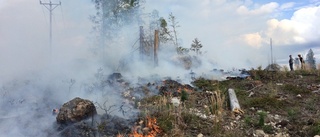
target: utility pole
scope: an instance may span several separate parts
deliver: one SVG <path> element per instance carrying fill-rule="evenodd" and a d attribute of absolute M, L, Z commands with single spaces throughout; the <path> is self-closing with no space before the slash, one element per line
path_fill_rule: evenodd
<path fill-rule="evenodd" d="M 272 43 L 272 38 L 270 38 L 270 42 L 271 52 L 271 65 L 274 63 L 273 58 Z"/>
<path fill-rule="evenodd" d="M 52 13 L 54 9 L 60 5 L 61 5 L 61 2 L 57 3 L 59 4 L 53 3 L 52 4 L 51 0 L 50 1 L 49 3 L 44 3 L 40 0 L 40 4 L 47 8 L 49 10 L 50 14 L 50 35 L 49 33 L 50 41 L 50 58 L 52 58 Z"/>

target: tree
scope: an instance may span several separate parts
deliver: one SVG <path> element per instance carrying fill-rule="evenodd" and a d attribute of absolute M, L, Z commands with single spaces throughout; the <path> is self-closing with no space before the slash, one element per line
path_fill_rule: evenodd
<path fill-rule="evenodd" d="M 179 22 L 176 21 L 176 17 L 171 13 L 169 15 L 169 21 L 171 28 L 172 26 L 172 31 L 173 35 L 170 35 L 173 41 L 173 43 L 175 46 L 177 50 L 178 53 L 178 47 L 179 47 L 178 43 L 177 32 L 177 28 L 180 27 Z"/>
<path fill-rule="evenodd" d="M 200 41 L 196 38 L 193 40 L 193 44 L 192 42 L 190 50 L 193 51 L 198 55 L 202 54 L 203 53 L 199 50 L 203 47 Z"/>
<path fill-rule="evenodd" d="M 189 49 L 188 48 L 184 48 L 180 46 L 177 48 L 177 53 L 181 55 L 186 54 L 190 53 L 189 52 Z"/>
<path fill-rule="evenodd" d="M 159 19 L 160 25 L 160 27 L 159 34 L 160 32 L 159 37 L 161 38 L 159 38 L 161 42 L 166 43 L 167 43 L 167 42 L 172 40 L 172 37 L 168 28 L 168 25 L 166 20 L 162 17 Z"/>
<path fill-rule="evenodd" d="M 94 32 L 96 32 L 96 35 L 98 39 L 100 47 L 101 48 L 97 50 L 103 51 L 105 49 L 103 49 L 108 42 L 113 42 L 117 39 L 122 28 L 126 25 L 128 25 L 135 21 L 138 21 L 139 19 L 138 11 L 142 3 L 138 0 L 93 0 L 91 1 L 95 4 L 96 12 L 94 16 L 93 14 L 90 18 L 93 23 L 94 23 L 93 28 Z"/>
<path fill-rule="evenodd" d="M 306 62 L 310 67 L 312 69 L 316 69 L 316 62 L 313 51 L 312 50 L 311 48 L 306 56 Z"/>

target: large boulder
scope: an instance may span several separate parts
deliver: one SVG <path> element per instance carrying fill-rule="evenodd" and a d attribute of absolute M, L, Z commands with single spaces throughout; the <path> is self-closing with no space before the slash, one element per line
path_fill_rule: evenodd
<path fill-rule="evenodd" d="M 91 101 L 79 98 L 80 97 L 77 97 L 66 103 L 61 107 L 57 116 L 56 119 L 59 124 L 63 124 L 74 123 L 81 121 L 94 116 L 97 112 L 95 106 Z"/>

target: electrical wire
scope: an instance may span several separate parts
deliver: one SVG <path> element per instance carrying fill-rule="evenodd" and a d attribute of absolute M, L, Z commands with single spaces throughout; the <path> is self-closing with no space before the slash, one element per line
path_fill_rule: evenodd
<path fill-rule="evenodd" d="M 65 21 L 64 14 L 62 6 L 62 3 L 60 6 L 60 7 L 62 15 L 63 27 L 65 30 L 66 28 L 66 26 L 65 23 L 66 25 Z M 61 1 L 59 2 L 61 3 Z"/>
<path fill-rule="evenodd" d="M 49 26 L 49 24 L 47 20 L 47 18 L 45 12 L 43 8 L 43 6 L 41 6 L 42 11 L 45 19 L 46 25 Z M 41 1 L 42 0 L 39 0 L 39 4 Z"/>

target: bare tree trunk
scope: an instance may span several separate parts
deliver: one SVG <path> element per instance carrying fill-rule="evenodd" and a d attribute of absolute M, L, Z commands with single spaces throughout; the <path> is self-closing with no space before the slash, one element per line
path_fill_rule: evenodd
<path fill-rule="evenodd" d="M 159 31 L 157 30 L 155 30 L 154 39 L 154 66 L 158 66 L 158 57 L 157 52 L 159 45 Z"/>
<path fill-rule="evenodd" d="M 243 114 L 243 112 L 240 107 L 240 105 L 236 96 L 234 89 L 229 88 L 228 91 L 230 103 L 231 110 L 236 114 Z"/>

